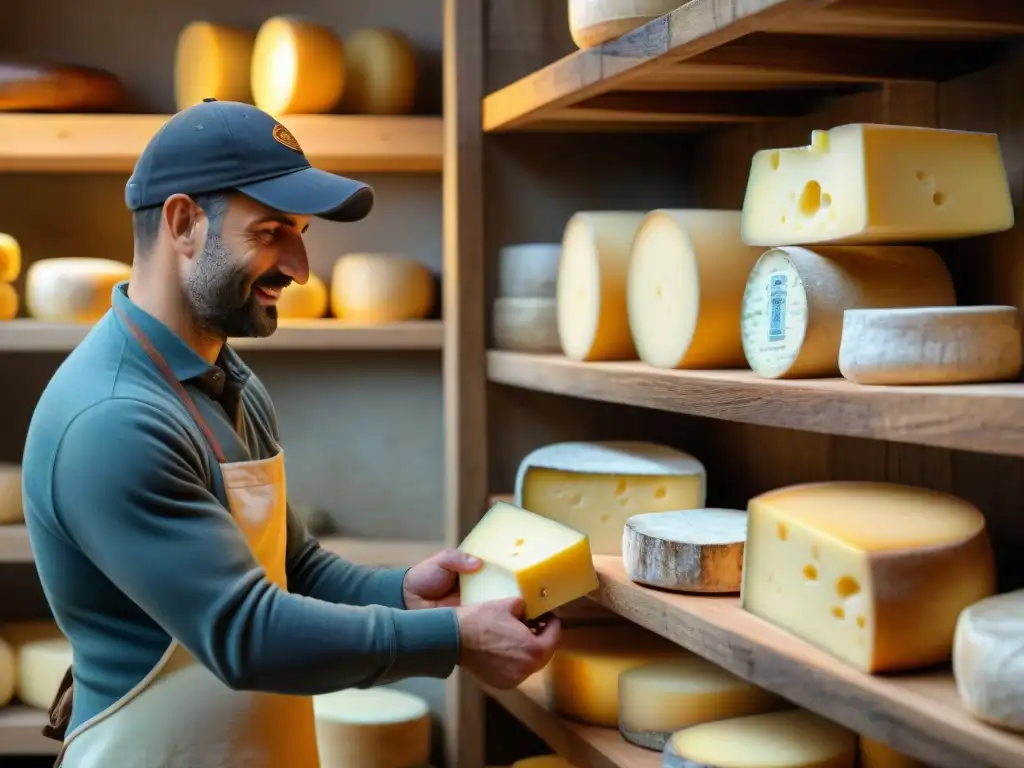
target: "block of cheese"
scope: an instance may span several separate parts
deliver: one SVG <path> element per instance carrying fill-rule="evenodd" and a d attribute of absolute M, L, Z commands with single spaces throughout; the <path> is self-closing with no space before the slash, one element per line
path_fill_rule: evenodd
<path fill-rule="evenodd" d="M 26 272 L 25 291 L 25 304 L 28 312 L 34 319 L 55 322 L 80 323 L 92 323 L 99 319 L 110 309 L 112 292 L 115 285 L 129 279 L 131 275 L 131 265 L 111 259 L 68 257 L 42 259 L 31 264 Z"/>
<path fill-rule="evenodd" d="M 68 668 L 72 663 L 72 652 L 70 642 L 63 638 L 26 641 L 17 648 L 17 671 L 16 696 L 22 703 L 35 708 L 48 710 L 50 707 Z"/>
<path fill-rule="evenodd" d="M 423 318 L 431 312 L 434 300 L 434 281 L 430 270 L 420 262 L 399 256 L 384 254 L 354 253 L 341 256 L 333 265 L 330 291 L 332 312 L 335 317 L 359 323 L 388 323 Z"/>
<path fill-rule="evenodd" d="M 536 353 L 551 353 L 560 351 L 558 332 L 556 299 L 548 298 L 534 298 L 504 297 L 495 300 L 493 310 L 493 329 L 496 348 Z"/>
<path fill-rule="evenodd" d="M 746 367 L 740 327 L 742 303 L 748 274 L 763 251 L 744 244 L 739 235 L 739 211 L 707 210 L 657 210 L 650 213 L 639 227 L 632 245 L 627 280 L 627 308 L 632 337 L 640 359 L 658 369 Z"/>
<path fill-rule="evenodd" d="M 676 731 L 706 722 L 770 712 L 790 707 L 787 701 L 751 683 L 745 681 L 713 663 L 695 655 L 678 659 L 654 662 L 624 671 L 619 675 L 619 729 L 624 738 L 635 745 L 654 750 L 662 750 L 670 736 Z"/>
<path fill-rule="evenodd" d="M 575 766 L 564 758 L 556 755 L 542 755 L 523 759 L 517 761 L 512 764 L 511 768 L 575 768 Z"/>
<path fill-rule="evenodd" d="M 397 115 L 410 113 L 413 109 L 417 90 L 418 67 L 414 50 L 404 35 L 390 29 L 360 29 L 344 39 L 345 78 L 340 107 L 343 111 L 364 114 Z"/>
<path fill-rule="evenodd" d="M 16 657 L 14 649 L 5 641 L 0 638 L 0 707 L 7 706 L 13 698 L 16 690 L 17 672 Z"/>
<path fill-rule="evenodd" d="M 325 766 L 358 766 L 368 768 L 399 768 L 425 765 L 429 763 L 431 744 L 431 721 L 429 705 L 423 698 L 401 690 L 384 687 L 365 689 L 352 688 L 313 697 L 317 745 L 321 763 Z"/>
<path fill-rule="evenodd" d="M 890 125 L 852 124 L 812 132 L 809 147 L 758 150 L 753 157 L 743 206 L 742 235 L 746 243 L 764 246 L 833 243 L 890 243 L 957 238 L 1009 230 L 1015 218 L 997 134 Z"/>
<path fill-rule="evenodd" d="M 328 308 L 328 292 L 325 282 L 311 272 L 305 284 L 292 283 L 283 289 L 276 305 L 279 319 L 316 319 L 324 316 Z"/>
<path fill-rule="evenodd" d="M 844 378 L 860 384 L 890 385 L 945 384 L 1002 381 L 1016 378 L 1022 369 L 1021 335 L 1016 308 L 1011 306 L 959 306 L 880 309 L 853 309 L 845 311 L 839 356 L 839 369 Z"/>
<path fill-rule="evenodd" d="M 555 521 L 537 515 L 505 502 L 497 501 L 463 540 L 459 549 L 482 560 L 484 564 L 477 572 L 459 574 L 461 603 L 465 605 L 510 597 L 521 597 L 526 605 L 526 619 L 532 619 L 585 595 L 598 587 L 589 541 L 585 535 Z"/>
<path fill-rule="evenodd" d="M 557 279 L 562 247 L 560 243 L 522 243 L 503 247 L 499 252 L 499 268 L 497 292 L 499 297 L 518 298 L 546 298 L 555 299 L 557 295 Z"/>
<path fill-rule="evenodd" d="M 838 362 L 844 312 L 850 309 L 884 307 L 947 306 L 955 304 L 955 292 L 951 275 L 939 255 L 930 249 L 910 246 L 845 246 L 808 248 L 796 247 L 774 248 L 763 253 L 751 271 L 745 288 L 741 322 L 744 353 L 751 368 L 763 378 L 831 377 L 839 375 Z"/>
<path fill-rule="evenodd" d="M 602 442 L 570 442 L 547 445 L 531 452 L 519 464 L 515 485 L 515 503 L 524 508 L 564 524 L 588 536 L 593 554 L 621 556 L 623 531 L 627 519 L 637 514 L 704 507 L 706 491 L 706 472 L 702 463 L 691 455 L 668 446 L 638 441 L 606 441 Z"/>
<path fill-rule="evenodd" d="M 260 27 L 256 35 L 251 58 L 250 85 L 255 106 L 275 116 L 299 113 L 325 113 L 335 107 L 341 97 L 345 81 L 345 64 L 341 40 L 330 28 L 294 17 L 276 15 L 266 20 Z"/>
<path fill-rule="evenodd" d="M 22 256 L 19 242 L 11 235 L 0 232 L 0 282 L 10 283 L 14 281 L 20 276 L 22 261 Z"/>
<path fill-rule="evenodd" d="M 568 0 L 568 17 L 571 36 L 578 48 L 583 49 L 590 48 L 619 37 L 679 7 L 683 0 Z"/>
<path fill-rule="evenodd" d="M 855 768 L 857 757 L 857 735 L 841 726 L 806 710 L 790 709 L 706 723 L 679 731 L 667 741 L 663 754 L 662 768 L 807 768 Z"/>
<path fill-rule="evenodd" d="M 0 462 L 0 525 L 24 523 L 24 517 L 22 501 L 22 477 L 20 464 L 13 462 Z"/>
<path fill-rule="evenodd" d="M 1017 590 L 984 599 L 964 609 L 957 620 L 952 659 L 953 671 L 959 696 L 964 706 L 974 717 L 1005 729 L 1024 733 L 1024 590 Z"/>
<path fill-rule="evenodd" d="M 956 619 L 961 610 L 995 591 L 995 568 L 984 516 L 978 508 L 956 496 L 905 485 L 867 482 L 821 482 L 781 488 L 750 499 L 741 596 L 742 608 L 819 647 L 861 671 L 870 673 L 916 669 L 950 660 Z"/>
<path fill-rule="evenodd" d="M 211 97 L 221 101 L 252 103 L 251 78 L 251 61 L 256 34 L 254 30 L 201 21 L 193 21 L 184 27 L 178 37 L 175 51 L 174 72 L 175 103 L 179 111 L 199 103 L 205 98 Z"/>
<path fill-rule="evenodd" d="M 580 212 L 571 217 L 564 230 L 557 282 L 558 323 L 561 346 L 567 358 L 578 361 L 597 361 L 636 359 L 636 352 L 629 326 L 627 303 L 627 278 L 631 244 L 645 213 L 641 212 L 606 211 L 602 212 Z"/>
<path fill-rule="evenodd" d="M 559 645 L 546 668 L 545 679 L 547 694 L 556 711 L 577 721 L 609 728 L 618 728 L 619 706 L 619 675 L 625 671 L 655 661 L 689 658 L 692 654 L 664 638 L 635 626 L 605 626 L 564 630 Z"/>
<path fill-rule="evenodd" d="M 0 321 L 12 320 L 17 317 L 20 306 L 19 296 L 16 290 L 12 284 L 0 282 Z"/>
<path fill-rule="evenodd" d="M 741 585 L 743 554 L 747 525 L 747 513 L 741 510 L 706 508 L 639 514 L 626 520 L 623 532 L 622 549 L 623 566 L 630 579 L 637 583 L 674 591 L 702 593 L 738 593 Z"/>
<path fill-rule="evenodd" d="M 929 768 L 928 765 L 916 759 L 901 753 L 884 743 L 861 736 L 859 746 L 860 759 L 859 768 Z"/>

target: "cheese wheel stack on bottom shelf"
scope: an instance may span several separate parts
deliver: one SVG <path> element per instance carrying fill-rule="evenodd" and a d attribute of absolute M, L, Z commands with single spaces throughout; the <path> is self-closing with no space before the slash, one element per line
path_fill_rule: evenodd
<path fill-rule="evenodd" d="M 21 271 L 22 257 L 20 245 L 14 237 L 4 233 L 0 233 L 0 321 L 15 319 L 18 314 L 20 306 L 19 297 L 12 283 L 20 276 Z"/>
<path fill-rule="evenodd" d="M 24 522 L 24 516 L 22 498 L 22 480 L 21 465 L 13 462 L 0 462 L 0 525 L 20 524 Z"/>
<path fill-rule="evenodd" d="M 209 97 L 224 101 L 252 103 L 251 74 L 251 63 L 256 34 L 253 30 L 202 21 L 194 21 L 185 26 L 179 34 L 176 44 L 174 66 L 175 107 L 180 111 L 199 103 Z"/>
<path fill-rule="evenodd" d="M 562 246 L 556 243 L 523 243 L 503 247 L 499 253 L 499 271 L 497 296 L 493 306 L 493 332 L 496 348 L 536 353 L 556 352 L 561 349 L 558 330 L 556 290 Z"/>
<path fill-rule="evenodd" d="M 254 105 L 272 115 L 325 113 L 331 111 L 341 98 L 345 81 L 345 63 L 341 41 L 333 31 L 327 27 L 290 16 L 276 16 L 268 19 L 261 25 L 255 37 L 251 59 L 250 84 Z M 278 138 L 287 144 L 295 139 L 289 135 Z"/>
<path fill-rule="evenodd" d="M 361 29 L 346 37 L 342 44 L 345 65 L 344 84 L 339 107 L 344 112 L 363 114 L 398 115 L 411 113 L 414 106 L 417 85 L 418 67 L 414 50 L 404 35 L 390 29 Z"/>
<path fill-rule="evenodd" d="M 432 273 L 424 264 L 408 258 L 389 254 L 352 253 L 340 257 L 333 266 L 330 289 L 330 302 L 332 313 L 337 318 L 357 323 L 384 324 L 421 319 L 427 316 L 433 307 L 435 290 Z"/>
<path fill-rule="evenodd" d="M 324 281 L 311 272 L 305 284 L 292 283 L 283 289 L 276 305 L 279 319 L 316 319 L 324 317 L 329 305 L 328 289 Z"/>
<path fill-rule="evenodd" d="M 25 303 L 28 313 L 37 320 L 67 323 L 95 323 L 110 309 L 114 286 L 131 278 L 131 265 L 114 260 L 95 258 L 60 257 L 42 259 L 31 264 L 26 272 L 25 291 Z"/>
<path fill-rule="evenodd" d="M 619 37 L 677 8 L 682 0 L 568 0 L 568 22 L 572 39 L 579 49 L 587 49 Z"/>
<path fill-rule="evenodd" d="M 377 687 L 368 689 L 348 689 L 313 697 L 317 746 L 323 768 L 420 768 L 428 764 L 431 750 L 431 718 L 428 703 L 419 696 L 393 688 Z"/>

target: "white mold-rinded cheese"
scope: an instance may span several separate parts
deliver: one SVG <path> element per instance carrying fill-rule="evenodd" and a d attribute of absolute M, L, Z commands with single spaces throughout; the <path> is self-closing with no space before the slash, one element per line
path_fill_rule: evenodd
<path fill-rule="evenodd" d="M 178 37 L 175 53 L 174 85 L 176 107 L 180 111 L 199 103 L 205 98 L 246 103 L 252 103 L 251 76 L 252 55 L 256 34 L 254 30 L 201 21 L 193 21 L 184 27 Z"/>
<path fill-rule="evenodd" d="M 25 290 L 25 304 L 28 312 L 34 319 L 54 322 L 89 323 L 97 321 L 110 309 L 113 287 L 119 283 L 128 280 L 131 275 L 131 265 L 108 259 L 68 257 L 42 259 L 31 264 L 26 271 Z"/>
<path fill-rule="evenodd" d="M 349 768 L 412 768 L 427 765 L 430 757 L 431 743 L 431 720 L 429 706 L 423 698 L 394 688 L 376 687 L 367 689 L 347 689 L 313 697 L 317 745 L 322 765 Z"/>
<path fill-rule="evenodd" d="M 560 345 L 558 336 L 556 299 L 546 298 L 516 298 L 506 297 L 496 299 L 493 308 L 493 329 L 496 348 L 502 349 L 536 353 L 548 353 L 560 351 Z"/>
<path fill-rule="evenodd" d="M 502 247 L 499 252 L 497 296 L 501 298 L 544 298 L 555 299 L 557 295 L 557 279 L 562 247 L 560 243 L 521 243 Z"/>
<path fill-rule="evenodd" d="M 275 16 L 266 20 L 257 31 L 251 61 L 251 88 L 255 106 L 272 115 L 325 113 L 333 109 L 341 98 L 345 81 L 345 65 L 342 43 L 333 30 L 321 25 L 288 16 Z"/>
<path fill-rule="evenodd" d="M 587 49 L 621 36 L 685 4 L 684 0 L 568 0 L 568 17 L 571 37 L 579 49 Z"/>

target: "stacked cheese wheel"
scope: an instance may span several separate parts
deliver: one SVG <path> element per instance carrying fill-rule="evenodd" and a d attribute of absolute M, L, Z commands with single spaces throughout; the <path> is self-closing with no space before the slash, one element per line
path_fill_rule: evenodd
<path fill-rule="evenodd" d="M 552 243 L 526 243 L 503 247 L 499 254 L 498 294 L 493 306 L 493 331 L 496 348 L 538 353 L 560 351 L 556 313 L 556 287 L 561 245 Z"/>

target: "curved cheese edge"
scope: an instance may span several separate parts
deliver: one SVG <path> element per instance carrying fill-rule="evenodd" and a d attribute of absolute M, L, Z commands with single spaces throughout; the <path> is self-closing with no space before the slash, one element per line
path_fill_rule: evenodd
<path fill-rule="evenodd" d="M 0 321 L 6 321 L 16 319 L 20 308 L 20 301 L 19 296 L 13 284 L 0 282 Z"/>
<path fill-rule="evenodd" d="M 547 298 L 531 298 L 506 297 L 496 299 L 493 306 L 493 331 L 496 348 L 536 353 L 552 353 L 560 350 L 557 325 L 557 313 L 556 300 Z"/>
<path fill-rule="evenodd" d="M 254 105 L 274 116 L 299 113 L 311 114 L 328 112 L 335 107 L 342 95 L 345 81 L 345 63 L 341 40 L 330 28 L 288 16 L 274 16 L 263 22 L 256 35 L 252 53 L 250 76 L 250 84 Z"/>
<path fill-rule="evenodd" d="M 844 317 L 839 357 L 839 369 L 844 378 L 859 384 L 879 385 L 952 384 L 1003 381 L 1015 379 L 1022 369 L 1021 335 L 1016 306 L 960 306 L 846 310 Z"/>
<path fill-rule="evenodd" d="M 343 92 L 339 104 L 343 111 L 362 114 L 398 115 L 412 113 L 415 101 L 418 75 L 418 66 L 415 53 L 407 38 L 397 31 L 386 29 L 361 29 L 345 38 L 343 44 L 346 72 Z"/>
<path fill-rule="evenodd" d="M 428 704 L 422 697 L 393 688 L 378 687 L 367 689 L 348 689 L 312 697 L 318 750 L 324 765 L 426 765 L 429 760 L 431 745 L 431 718 Z"/>
<path fill-rule="evenodd" d="M 861 735 L 859 743 L 860 761 L 859 768 L 930 768 L 928 765 L 912 757 L 903 754 L 883 743 Z"/>
<path fill-rule="evenodd" d="M 758 260 L 749 274 L 743 298 L 741 323 L 744 354 L 753 372 L 764 378 L 831 377 L 839 375 L 839 359 L 844 311 L 862 308 L 955 305 L 956 298 L 952 277 L 940 256 L 932 249 L 910 246 L 845 246 L 841 247 L 780 247 L 767 250 Z"/>
<path fill-rule="evenodd" d="M 256 31 L 203 21 L 193 21 L 182 29 L 177 39 L 174 64 L 174 86 L 176 107 L 180 111 L 199 103 L 205 98 L 210 97 L 223 101 L 251 103 L 251 63 Z"/>
<path fill-rule="evenodd" d="M 63 638 L 30 640 L 19 645 L 17 651 L 18 676 L 16 690 L 16 697 L 26 705 L 40 709 L 48 710 L 52 704 L 61 682 L 68 668 L 72 663 L 72 649 L 69 641 Z"/>
<path fill-rule="evenodd" d="M 316 319 L 324 317 L 327 311 L 329 302 L 327 285 L 321 279 L 311 272 L 305 284 L 292 283 L 283 289 L 276 305 L 279 319 Z"/>
<path fill-rule="evenodd" d="M 568 19 L 571 37 L 579 49 L 591 48 L 621 36 L 651 21 L 676 9 L 679 5 L 679 0 L 569 0 L 568 9 Z"/>
<path fill-rule="evenodd" d="M 748 274 L 763 250 L 744 244 L 739 235 L 740 212 L 724 210 L 656 210 L 648 214 L 637 230 L 631 247 L 627 283 L 627 305 L 630 331 L 640 359 L 651 366 L 664 369 L 746 367 L 740 324 L 742 304 Z"/>
<path fill-rule="evenodd" d="M 705 508 L 642 514 L 626 519 L 622 541 L 622 563 L 627 576 L 634 582 L 673 591 L 704 593 L 739 593 L 742 577 L 742 562 L 748 515 L 744 510 Z"/>
<path fill-rule="evenodd" d="M 117 284 L 131 278 L 131 266 L 118 261 L 96 258 L 61 257 L 43 259 L 32 263 L 26 272 L 25 289 L 25 303 L 28 313 L 35 319 L 56 322 L 92 323 L 98 320 L 110 309 L 112 291 Z"/>
<path fill-rule="evenodd" d="M 22 256 L 20 244 L 12 235 L 0 232 L 0 282 L 12 283 L 20 276 L 22 265 Z"/>
<path fill-rule="evenodd" d="M 962 609 L 995 592 L 995 565 L 984 516 L 976 506 L 952 495 L 906 485 L 853 481 L 813 483 L 780 488 L 750 500 L 740 602 L 744 609 L 818 647 L 860 671 L 870 673 L 911 670 L 950 660 L 957 617 Z"/>
<path fill-rule="evenodd" d="M 20 524 L 24 522 L 24 515 L 22 499 L 22 474 L 20 464 L 12 462 L 0 462 L 0 525 Z"/>
<path fill-rule="evenodd" d="M 965 708 L 972 716 L 999 727 L 1018 732 L 1024 732 L 1024 589 L 985 598 L 966 607 L 958 617 L 954 639 L 952 659 L 954 676 L 959 696 Z"/>
<path fill-rule="evenodd" d="M 430 270 L 423 264 L 412 259 L 389 254 L 346 254 L 336 261 L 332 269 L 330 291 L 331 312 L 336 318 L 362 323 L 389 323 L 423 318 L 430 313 L 434 300 L 434 281 Z"/>
<path fill-rule="evenodd" d="M 499 252 L 498 279 L 497 294 L 499 298 L 544 298 L 555 299 L 557 295 L 557 277 L 562 248 L 561 243 L 521 243 L 502 247 Z"/>
<path fill-rule="evenodd" d="M 377 687 L 368 689 L 346 689 L 313 697 L 314 713 L 316 718 L 332 723 L 351 725 L 377 725 L 415 722 L 430 715 L 429 705 L 422 697 L 394 688 Z"/>

